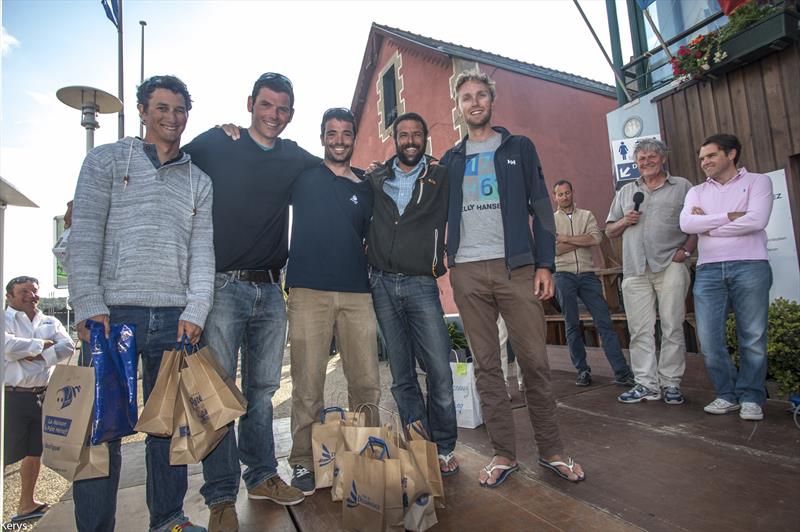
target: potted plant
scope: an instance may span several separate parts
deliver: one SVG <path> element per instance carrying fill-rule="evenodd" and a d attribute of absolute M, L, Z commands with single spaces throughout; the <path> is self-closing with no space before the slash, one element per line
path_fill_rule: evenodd
<path fill-rule="evenodd" d="M 466 337 L 455 321 L 447 321 L 447 327 L 451 344 L 451 348 L 455 353 L 456 360 L 452 360 L 455 361 L 466 362 L 468 358 L 471 358 Z"/>
<path fill-rule="evenodd" d="M 735 66 L 755 60 L 775 50 L 781 49 L 789 45 L 792 41 L 797 39 L 798 31 L 798 13 L 790 8 L 781 8 L 765 3 L 751 1 L 736 8 L 729 16 L 728 23 L 717 32 L 720 49 L 730 59 L 726 63 Z"/>
<path fill-rule="evenodd" d="M 787 398 L 800 394 L 800 304 L 794 301 L 789 301 L 783 298 L 779 298 L 770 303 L 767 333 L 767 351 L 768 379 L 772 379 L 777 383 L 779 396 Z M 735 320 L 732 315 L 727 321 L 727 344 L 729 350 L 738 366 L 738 343 L 736 335 Z"/>

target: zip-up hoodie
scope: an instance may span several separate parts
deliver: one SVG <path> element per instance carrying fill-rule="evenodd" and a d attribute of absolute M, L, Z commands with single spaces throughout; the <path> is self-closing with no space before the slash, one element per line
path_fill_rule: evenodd
<path fill-rule="evenodd" d="M 537 151 L 531 140 L 524 136 L 512 135 L 504 128 L 496 126 L 492 128 L 501 134 L 502 140 L 495 153 L 494 159 L 503 224 L 506 266 L 509 271 L 529 265 L 554 271 L 555 245 L 555 225 L 548 192 Z M 447 167 L 451 182 L 448 215 L 448 235 L 447 246 L 448 266 L 453 267 L 457 264 L 457 255 L 460 239 L 460 227 L 463 199 L 463 179 L 466 162 L 466 144 L 469 137 L 465 137 L 459 144 L 447 151 L 441 160 L 441 164 Z M 530 229 L 529 216 L 533 216 L 533 234 Z"/>
<path fill-rule="evenodd" d="M 147 307 L 184 307 L 180 319 L 203 327 L 212 303 L 215 273 L 212 219 L 212 186 L 210 178 L 192 163 L 186 153 L 157 169 L 145 153 L 141 139 L 127 137 L 114 143 L 97 147 L 88 153 L 81 168 L 74 199 L 74 214 L 66 256 L 70 297 L 77 321 L 110 312 L 107 306 L 124 305 Z"/>
<path fill-rule="evenodd" d="M 396 156 L 389 159 L 385 165 L 366 175 L 374 190 L 373 218 L 367 238 L 367 253 L 370 266 L 383 271 L 408 275 L 423 275 L 437 277 L 447 272 L 443 262 L 445 228 L 447 217 L 448 187 L 447 168 L 433 163 L 434 159 L 426 155 L 426 170 L 417 178 L 411 198 L 401 217 L 395 201 L 383 190 L 384 180 L 395 177 L 392 168 Z"/>
<path fill-rule="evenodd" d="M 591 211 L 574 207 L 571 218 L 561 207 L 554 214 L 557 234 L 570 236 L 590 234 L 594 239 L 596 245 L 601 243 L 603 236 L 599 229 L 595 217 Z M 595 271 L 590 247 L 581 246 L 572 251 L 556 256 L 556 271 L 577 274 Z"/>

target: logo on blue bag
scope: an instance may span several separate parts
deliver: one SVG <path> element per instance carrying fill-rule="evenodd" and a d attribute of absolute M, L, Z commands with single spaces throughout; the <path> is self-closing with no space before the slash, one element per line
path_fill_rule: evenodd
<path fill-rule="evenodd" d="M 57 390 L 57 397 L 56 401 L 61 406 L 58 408 L 62 409 L 68 407 L 77 396 L 81 389 L 81 385 L 73 386 L 69 386 L 69 385 Z"/>
<path fill-rule="evenodd" d="M 355 480 L 353 480 L 349 496 L 346 501 L 347 508 L 356 508 L 359 504 L 359 498 L 356 485 Z"/>
<path fill-rule="evenodd" d="M 322 444 L 322 455 L 319 461 L 319 467 L 324 467 L 330 464 L 334 461 L 335 457 L 335 452 L 330 452 L 330 451 L 325 444 Z M 334 474 L 336 474 L 336 469 L 334 469 Z"/>
<path fill-rule="evenodd" d="M 66 437 L 69 432 L 72 420 L 70 419 L 47 415 L 44 420 L 43 428 L 43 432 L 50 434 Z"/>

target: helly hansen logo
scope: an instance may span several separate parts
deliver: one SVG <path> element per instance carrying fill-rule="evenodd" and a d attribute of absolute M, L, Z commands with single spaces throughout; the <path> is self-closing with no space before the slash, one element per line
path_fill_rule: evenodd
<path fill-rule="evenodd" d="M 359 202 L 358 199 L 357 195 L 354 194 L 350 199 L 350 200 L 353 204 L 358 205 Z"/>
<path fill-rule="evenodd" d="M 326 445 L 322 444 L 322 455 L 319 461 L 319 467 L 324 467 L 331 464 L 335 458 L 335 452 L 331 452 Z"/>
<path fill-rule="evenodd" d="M 516 165 L 517 163 L 515 159 L 507 159 L 507 164 L 510 165 Z"/>
<path fill-rule="evenodd" d="M 80 385 L 75 386 L 71 386 L 67 385 L 57 391 L 57 395 L 56 402 L 60 405 L 59 409 L 63 409 L 69 406 L 77 396 L 81 389 Z"/>

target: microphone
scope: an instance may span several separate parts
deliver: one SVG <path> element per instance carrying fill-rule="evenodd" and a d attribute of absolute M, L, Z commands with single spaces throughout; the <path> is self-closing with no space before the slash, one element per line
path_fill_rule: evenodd
<path fill-rule="evenodd" d="M 639 208 L 641 204 L 644 200 L 644 194 L 641 192 L 636 192 L 633 196 L 634 206 L 634 210 L 635 212 L 639 212 Z"/>

